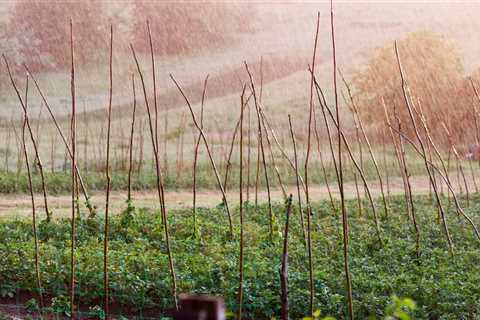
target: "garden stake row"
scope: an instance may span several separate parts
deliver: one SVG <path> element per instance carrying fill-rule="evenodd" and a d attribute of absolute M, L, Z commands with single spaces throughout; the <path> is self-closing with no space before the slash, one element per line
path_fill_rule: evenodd
<path fill-rule="evenodd" d="M 12 86 L 14 89 L 18 98 L 25 117 L 26 124 L 29 134 L 34 150 L 36 163 L 40 172 L 42 189 L 44 202 L 45 210 L 47 221 L 50 221 L 51 217 L 51 213 L 48 206 L 46 185 L 42 162 L 41 161 L 39 153 L 39 149 L 35 138 L 33 132 L 29 119 L 27 109 L 25 104 L 22 100 L 20 93 L 13 78 L 8 62 L 4 54 L 3 57 Z"/>
<path fill-rule="evenodd" d="M 158 152 L 155 141 L 155 136 L 149 104 L 143 75 L 133 45 L 130 45 L 139 76 L 141 81 L 145 104 L 147 111 L 152 147 L 154 155 L 156 176 L 157 190 L 158 194 L 165 237 L 165 242 L 169 264 L 170 274 L 172 282 L 171 288 L 172 294 L 174 300 L 175 308 L 178 309 L 176 278 L 173 257 L 172 251 L 171 251 L 167 216 L 164 193 L 163 177 L 159 161 Z"/>

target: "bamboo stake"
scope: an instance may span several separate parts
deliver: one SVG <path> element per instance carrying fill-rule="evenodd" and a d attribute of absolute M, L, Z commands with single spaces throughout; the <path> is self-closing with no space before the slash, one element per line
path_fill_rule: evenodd
<path fill-rule="evenodd" d="M 342 141 L 345 145 L 347 152 L 358 172 L 362 180 L 367 193 L 368 198 L 372 209 L 377 236 L 380 244 L 383 245 L 383 241 L 381 237 L 380 223 L 378 218 L 370 189 L 367 181 L 363 171 L 354 157 L 347 139 L 344 134 L 342 129 L 340 132 Z M 327 111 L 330 118 L 337 129 L 338 129 L 338 125 L 336 121 L 335 116 L 328 106 L 325 103 L 322 91 L 315 79 L 314 78 L 317 92 L 317 95 L 325 122 L 327 122 L 327 116 L 325 110 Z M 323 104 L 320 97 L 322 94 Z"/>
<path fill-rule="evenodd" d="M 75 194 L 77 178 L 76 163 L 76 114 L 75 79 L 75 64 L 73 30 L 73 22 L 70 18 L 70 42 L 71 64 L 71 96 L 72 100 L 71 129 L 71 172 L 71 199 L 72 203 L 71 210 L 71 241 L 70 272 L 70 313 L 72 318 L 74 317 L 75 305 L 74 299 L 75 293 L 75 258 L 76 236 L 76 194 Z"/>
<path fill-rule="evenodd" d="M 265 119 L 263 115 L 263 111 L 261 107 L 259 105 L 260 114 L 261 118 L 262 126 L 265 131 L 265 137 L 267 142 L 267 146 L 269 151 L 272 164 L 272 165 L 277 177 L 282 193 L 284 199 L 287 199 L 287 195 L 286 190 L 279 171 L 277 165 L 276 166 L 275 156 L 272 149 L 271 142 L 267 128 L 265 123 Z"/>
<path fill-rule="evenodd" d="M 405 176 L 406 176 L 406 180 L 408 193 L 409 204 L 411 216 L 411 219 L 413 223 L 416 239 L 416 255 L 418 260 L 420 256 L 420 230 L 417 222 L 416 215 L 416 211 L 414 203 L 413 198 L 412 188 L 410 180 L 410 175 L 408 171 L 408 163 L 406 159 L 406 154 L 403 143 L 403 138 L 400 134 L 402 131 L 402 123 L 400 119 L 397 114 L 396 109 L 394 111 L 394 115 L 396 119 L 398 126 L 399 138 L 398 136 L 399 142 L 399 148 Z"/>
<path fill-rule="evenodd" d="M 10 151 L 11 135 L 11 131 L 9 127 L 9 123 L 10 124 L 6 119 L 5 122 L 5 126 L 7 130 L 6 145 L 5 157 L 5 161 L 4 168 L 7 173 L 9 172 L 9 163 Z"/>
<path fill-rule="evenodd" d="M 85 139 L 84 142 L 84 160 L 83 158 L 84 164 L 84 170 L 87 174 L 88 171 L 89 153 L 88 154 L 89 136 L 89 130 L 90 132 L 88 121 L 87 110 L 86 105 L 84 100 L 83 102 L 83 110 L 84 130 Z M 55 137 L 57 136 L 51 135 Z"/>
<path fill-rule="evenodd" d="M 472 102 L 471 106 L 474 120 L 475 130 L 475 141 L 477 146 L 480 145 L 480 136 L 478 120 L 478 114 L 474 104 Z M 469 167 L 474 185 L 475 191 L 475 193 L 478 193 L 479 191 L 474 170 L 471 159 L 468 159 Z"/>
<path fill-rule="evenodd" d="M 222 200 L 225 206 L 226 211 L 228 216 L 230 234 L 233 238 L 233 228 L 232 219 L 228 205 L 226 194 L 222 185 L 218 171 L 214 160 L 205 134 L 203 130 L 198 123 L 189 100 L 188 99 L 180 86 L 171 73 L 170 77 L 180 92 L 184 99 L 189 109 L 195 126 L 199 132 L 204 142 L 214 173 L 216 177 L 218 187 L 222 194 Z"/>
<path fill-rule="evenodd" d="M 234 150 L 236 136 L 238 132 L 240 124 L 241 119 L 239 119 L 236 124 L 232 137 L 229 150 L 228 155 L 225 161 L 226 165 L 225 166 L 225 173 L 223 185 L 224 190 L 227 191 L 228 175 L 230 171 L 231 167 L 231 160 L 233 153 L 233 148 Z M 249 96 L 243 106 L 242 112 L 245 107 L 246 107 L 251 96 Z"/>
<path fill-rule="evenodd" d="M 155 145 L 158 151 L 159 144 L 158 143 L 158 116 L 157 95 L 157 82 L 155 74 L 155 56 L 153 48 L 152 34 L 150 30 L 150 22 L 147 20 L 148 43 L 150 47 L 150 58 L 152 62 L 152 70 L 153 92 L 153 102 L 155 114 Z"/>
<path fill-rule="evenodd" d="M 262 109 L 260 109 L 260 112 L 265 120 L 265 122 L 268 128 L 271 133 L 277 147 L 293 171 L 295 171 L 295 165 L 289 157 L 280 143 L 275 133 L 275 132 L 269 122 L 268 119 Z M 305 185 L 302 177 L 300 175 L 299 177 L 300 183 L 303 189 L 304 191 L 305 189 Z"/>
<path fill-rule="evenodd" d="M 113 79 L 112 69 L 113 69 L 112 63 L 113 49 L 113 27 L 111 24 L 110 29 L 110 44 L 109 67 L 109 99 L 107 113 L 107 123 L 106 165 L 105 172 L 107 184 L 106 189 L 105 215 L 104 234 L 104 255 L 103 259 L 104 289 L 104 306 L 105 318 L 108 319 L 109 311 L 109 289 L 108 266 L 108 248 L 109 226 L 109 205 L 111 184 L 110 167 L 110 147 L 111 125 L 112 101 Z"/>
<path fill-rule="evenodd" d="M 244 237 L 243 218 L 244 220 L 243 211 L 243 125 L 244 103 L 244 96 L 246 87 L 244 84 L 241 96 L 240 113 L 240 159 L 239 188 L 240 194 L 239 192 L 240 199 L 239 203 L 240 219 L 240 247 L 239 268 L 240 266 L 239 275 L 238 303 L 239 304 L 238 317 L 239 320 L 242 319 L 243 292 L 244 264 Z"/>
<path fill-rule="evenodd" d="M 258 192 L 259 188 L 260 170 L 260 159 L 261 155 L 260 146 L 260 132 L 257 131 L 257 151 L 256 168 L 255 187 L 255 210 L 258 210 Z"/>
<path fill-rule="evenodd" d="M 447 187 L 452 194 L 455 205 L 460 214 L 464 217 L 471 226 L 478 240 L 480 240 L 480 234 L 475 224 L 471 218 L 465 213 L 461 206 L 450 182 L 442 172 L 442 170 L 437 167 L 434 163 L 429 162 L 428 158 L 421 152 L 412 140 L 403 133 L 398 132 L 395 128 L 392 127 L 393 130 L 402 135 L 403 138 L 413 147 L 414 151 L 418 154 L 435 170 L 436 170 L 441 178 L 445 183 Z"/>
<path fill-rule="evenodd" d="M 165 202 L 163 178 L 162 172 L 160 168 L 160 163 L 158 155 L 158 151 L 155 144 L 155 135 L 152 120 L 144 79 L 133 45 L 130 45 L 132 53 L 141 81 L 148 118 L 148 122 L 150 131 L 151 139 L 155 162 L 155 168 L 157 179 L 156 178 L 157 189 L 161 211 L 163 226 L 164 228 L 166 249 L 169 262 L 169 266 L 172 284 L 171 287 L 172 295 L 174 300 L 175 308 L 178 309 L 177 289 L 173 255 L 170 245 L 170 240 L 166 207 Z"/>
<path fill-rule="evenodd" d="M 269 219 L 269 223 L 270 233 L 269 231 L 270 240 L 273 241 L 273 216 L 271 200 L 270 184 L 269 181 L 267 168 L 266 164 L 266 160 L 263 142 L 263 132 L 261 123 L 260 108 L 259 104 L 257 101 L 256 93 L 253 78 L 249 70 L 248 65 L 245 60 L 245 67 L 250 80 L 250 84 L 253 95 L 255 107 L 257 115 L 258 131 L 259 142 L 265 179 L 266 187 L 267 191 L 268 205 Z"/>
<path fill-rule="evenodd" d="M 313 315 L 314 293 L 313 261 L 312 253 L 311 232 L 311 217 L 312 213 L 311 209 L 309 189 L 308 178 L 308 167 L 311 148 L 311 138 L 313 114 L 314 107 L 313 103 L 314 85 L 314 81 L 315 63 L 317 46 L 320 20 L 320 11 L 317 14 L 317 19 L 315 36 L 312 61 L 310 88 L 309 113 L 307 143 L 307 150 L 304 164 L 305 178 L 305 191 L 307 223 L 307 247 L 308 253 L 309 275 L 309 287 L 310 295 L 309 306 L 310 315 Z"/>
<path fill-rule="evenodd" d="M 289 222 L 290 214 L 292 203 L 292 194 L 287 198 L 286 210 L 286 214 L 284 234 L 283 249 L 282 260 L 280 272 L 281 294 L 281 320 L 289 320 L 289 312 L 288 289 L 288 244 Z"/>
<path fill-rule="evenodd" d="M 421 149 L 422 155 L 424 155 L 424 162 L 428 175 L 433 187 L 437 203 L 440 209 L 441 216 L 445 233 L 451 254 L 453 255 L 453 244 L 448 228 L 444 210 L 443 210 L 436 186 L 433 182 L 431 171 L 428 165 L 427 159 L 425 155 L 425 147 L 418 130 L 410 103 L 407 97 L 407 86 L 403 71 L 397 46 L 397 42 L 395 42 L 395 53 L 401 79 L 401 83 L 403 96 L 412 124 L 414 128 L 415 134 L 420 145 Z"/>
<path fill-rule="evenodd" d="M 350 103 L 350 109 L 352 113 L 352 117 L 355 129 L 355 136 L 359 152 L 359 156 L 360 168 L 364 171 L 363 154 L 363 149 L 361 140 L 360 135 L 360 130 L 353 108 Z M 357 199 L 359 214 L 361 217 L 362 213 L 362 204 L 359 191 L 357 191 Z M 354 172 L 354 178 L 355 186 L 356 190 L 359 190 L 358 184 L 358 180 L 356 174 L 356 172 Z M 346 103 L 348 104 L 348 103 L 342 91 L 342 95 Z"/>
<path fill-rule="evenodd" d="M 144 162 L 144 135 L 145 119 L 142 119 L 140 122 L 139 134 L 138 138 L 139 142 L 139 161 L 137 169 L 137 175 L 140 175 L 141 171 L 142 173 L 142 169 Z"/>
<path fill-rule="evenodd" d="M 54 114 L 53 113 L 45 95 L 44 95 L 35 78 L 26 65 L 24 64 L 25 69 L 34 83 L 36 88 L 42 99 L 43 103 L 47 109 L 64 144 L 67 152 L 71 160 L 73 155 L 67 139 L 61 129 Z M 96 214 L 96 207 L 91 202 L 89 195 L 82 177 L 78 168 L 78 166 L 75 167 L 76 174 L 83 192 L 86 206 L 89 211 L 90 217 L 94 217 Z M 68 138 L 71 139 L 71 137 Z"/>
<path fill-rule="evenodd" d="M 474 92 L 474 94 L 478 102 L 480 102 L 480 96 L 474 82 L 471 77 L 469 77 L 470 83 Z M 476 128 L 476 134 L 477 144 L 479 144 L 480 146 L 480 131 L 478 123 L 478 121 L 475 122 Z M 478 111 L 475 111 L 475 107 L 473 107 L 474 109 L 475 119 L 479 118 L 478 117 Z M 478 163 L 480 167 L 480 158 L 478 162 Z"/>
<path fill-rule="evenodd" d="M 399 168 L 403 183 L 404 189 L 405 204 L 407 211 L 407 215 L 409 219 L 411 219 L 410 196 L 408 184 L 408 170 L 409 169 L 405 168 L 406 163 L 404 158 L 402 158 L 400 148 L 395 137 L 387 111 L 385 102 L 382 97 L 382 102 L 384 113 L 384 118 L 385 124 L 389 130 L 391 140 L 394 147 L 395 154 Z M 394 113 L 396 113 L 396 109 L 394 104 Z M 399 139 L 400 142 L 400 136 Z"/>
<path fill-rule="evenodd" d="M 248 144 L 247 153 L 247 184 L 246 197 L 247 203 L 250 199 L 250 174 L 251 154 L 251 108 L 249 104 L 247 104 L 247 109 L 248 129 L 248 139 L 247 146 Z"/>
<path fill-rule="evenodd" d="M 39 299 L 41 313 L 44 307 L 43 294 L 43 290 L 40 272 L 40 258 L 38 236 L 37 230 L 36 215 L 36 211 L 34 195 L 32 179 L 32 176 L 30 168 L 28 153 L 26 146 L 26 128 L 28 121 L 28 112 L 25 112 L 23 117 L 22 134 L 22 142 L 26 166 L 31 200 L 32 212 L 32 229 L 34 238 L 34 242 L 35 252 L 34 259 L 36 279 L 37 288 L 39 292 Z M 28 107 L 28 87 L 29 79 L 27 74 L 26 78 L 25 97 L 24 99 L 25 109 L 26 111 Z"/>
<path fill-rule="evenodd" d="M 452 136 L 449 129 L 447 127 L 443 121 L 441 124 L 447 136 L 447 138 L 449 142 L 450 148 L 452 151 L 456 159 L 457 165 L 457 167 L 462 177 L 466 193 L 467 207 L 469 207 L 470 197 L 469 190 L 464 171 L 463 167 L 461 163 L 460 157 L 455 146 Z"/>
<path fill-rule="evenodd" d="M 341 204 L 343 235 L 343 248 L 344 268 L 346 285 L 348 310 L 349 310 L 350 320 L 354 320 L 352 289 L 351 278 L 349 267 L 348 241 L 349 237 L 348 230 L 348 216 L 345 205 L 344 184 L 342 166 L 342 143 L 341 136 L 343 137 L 341 126 L 337 90 L 337 77 L 336 54 L 334 21 L 333 0 L 330 1 L 330 7 L 332 48 L 333 68 L 333 77 L 334 93 L 336 113 L 337 132 L 338 144 L 338 169 L 340 178 L 339 181 L 339 188 Z M 312 69 L 312 80 L 315 74 Z"/>
<path fill-rule="evenodd" d="M 134 132 L 136 116 L 136 98 L 135 77 L 133 73 L 132 74 L 132 82 L 133 104 L 133 108 L 131 125 L 129 149 L 129 158 L 128 179 L 128 192 L 127 201 L 130 205 L 132 200 L 131 191 L 131 177 L 133 169 L 133 146 Z"/>
<path fill-rule="evenodd" d="M 326 168 L 323 156 L 320 145 L 320 136 L 318 132 L 317 122 L 315 109 L 313 110 L 314 130 L 315 136 L 317 144 L 317 151 L 319 158 L 322 172 L 324 177 L 325 183 L 329 197 L 332 209 L 335 213 L 337 210 L 333 197 L 328 179 Z"/>
<path fill-rule="evenodd" d="M 20 135 L 19 134 L 15 126 L 15 124 L 12 119 L 11 122 L 11 126 L 14 132 L 14 134 L 16 142 L 17 154 L 16 173 L 17 180 L 16 183 L 16 187 L 17 187 L 19 179 L 20 174 L 21 174 L 23 162 L 22 159 L 23 148 Z"/>
<path fill-rule="evenodd" d="M 385 218 L 388 218 L 388 207 L 385 195 L 384 188 L 383 179 L 374 153 L 372 149 L 370 141 L 366 133 L 360 113 L 354 101 L 349 84 L 346 81 L 342 74 L 340 74 L 347 89 L 348 94 L 351 102 L 352 110 L 354 113 L 354 117 L 356 116 L 359 126 L 363 136 L 364 141 L 366 142 L 369 153 L 373 164 L 376 171 L 380 186 L 381 194 L 384 207 Z"/>
<path fill-rule="evenodd" d="M 21 107 L 26 118 L 26 124 L 33 147 L 34 148 L 36 164 L 39 170 L 41 178 L 41 182 L 43 195 L 44 204 L 46 216 L 47 221 L 50 221 L 52 214 L 48 206 L 46 185 L 43 167 L 39 153 L 39 149 L 38 146 L 37 141 L 34 136 L 27 112 L 27 109 L 25 104 L 22 100 L 20 93 L 13 78 L 10 67 L 5 55 L 2 55 L 7 68 L 7 70 L 12 86 L 15 91 Z"/>
<path fill-rule="evenodd" d="M 294 154 L 295 171 L 298 201 L 300 220 L 302 231 L 303 236 L 304 244 L 307 244 L 307 239 L 303 214 L 301 196 L 299 179 L 300 175 L 298 171 L 298 163 L 297 150 L 296 141 L 291 121 L 291 116 L 289 115 L 288 114 L 290 132 L 291 136 Z"/>
<path fill-rule="evenodd" d="M 201 140 L 201 136 L 199 133 L 196 142 L 194 151 L 193 172 L 193 182 L 192 186 L 193 202 L 193 207 L 192 211 L 193 215 L 193 228 L 194 236 L 196 236 L 197 232 L 196 209 L 196 186 L 198 155 L 199 148 Z M 204 104 L 206 93 L 207 86 L 209 75 L 207 75 L 204 82 L 201 101 L 200 120 L 200 126 L 203 130 L 204 108 Z"/>

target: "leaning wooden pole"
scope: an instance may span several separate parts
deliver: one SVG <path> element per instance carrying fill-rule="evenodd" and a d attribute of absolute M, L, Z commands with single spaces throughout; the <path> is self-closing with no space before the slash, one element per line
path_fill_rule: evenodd
<path fill-rule="evenodd" d="M 401 135 L 412 147 L 415 152 L 423 159 L 428 163 L 433 170 L 436 170 L 441 179 L 444 181 L 448 189 L 452 194 L 453 199 L 456 207 L 458 211 L 467 221 L 471 226 L 474 232 L 477 239 L 480 240 L 480 233 L 478 229 L 472 219 L 465 213 L 460 204 L 452 186 L 449 180 L 446 178 L 441 169 L 438 168 L 434 163 L 429 161 L 426 155 L 422 153 L 413 141 L 409 138 L 403 133 L 399 132 L 394 128 L 391 128 L 395 131 Z"/>
<path fill-rule="evenodd" d="M 71 181 L 71 244 L 70 267 L 70 313 L 72 318 L 74 317 L 75 305 L 74 296 L 75 298 L 75 265 L 76 229 L 76 192 L 75 194 L 77 180 L 76 169 L 76 109 L 75 76 L 75 62 L 74 49 L 73 26 L 72 20 L 70 20 L 70 42 L 71 64 L 71 102 L 72 106 L 71 113 L 71 150 L 72 154 L 71 161 L 71 174 L 72 178 Z"/>
<path fill-rule="evenodd" d="M 154 112 L 154 124 L 155 142 L 157 150 L 157 152 L 159 148 L 158 129 L 158 110 L 157 99 L 156 80 L 156 76 L 155 57 L 153 44 L 149 21 L 147 19 L 147 30 L 149 42 L 150 54 L 152 69 L 152 78 L 153 90 Z"/>
<path fill-rule="evenodd" d="M 49 103 L 35 78 L 26 65 L 24 65 L 25 70 L 26 70 L 30 77 L 33 81 L 36 88 L 41 97 L 43 104 L 47 109 L 54 124 L 64 144 L 69 157 L 71 160 L 73 156 L 69 140 L 71 137 L 67 138 L 64 134 L 58 123 L 57 119 L 53 113 Z M 94 217 L 96 214 L 96 207 L 92 203 L 79 169 L 77 165 L 75 168 L 77 178 L 78 178 L 82 192 L 84 195 L 85 200 L 85 204 L 89 212 L 90 217 Z"/>
<path fill-rule="evenodd" d="M 435 194 L 436 200 L 440 210 L 445 234 L 450 250 L 450 251 L 453 256 L 453 243 L 448 228 L 444 210 L 443 209 L 438 192 L 437 187 L 433 179 L 431 170 L 427 160 L 425 147 L 423 142 L 420 136 L 410 102 L 408 99 L 407 90 L 407 84 L 405 79 L 403 70 L 400 58 L 398 49 L 397 42 L 395 42 L 395 53 L 396 57 L 401 80 L 402 91 L 405 104 L 407 108 L 409 116 L 413 126 L 416 137 L 420 145 L 421 151 L 423 155 L 425 167 L 427 172 Z"/>
<path fill-rule="evenodd" d="M 388 128 L 390 135 L 391 140 L 394 147 L 395 154 L 399 168 L 402 179 L 404 189 L 405 205 L 407 211 L 407 215 L 410 221 L 411 219 L 411 211 L 412 209 L 410 205 L 411 199 L 411 191 L 409 187 L 409 176 L 407 162 L 402 152 L 403 148 L 401 145 L 402 141 L 400 136 L 398 139 L 398 143 L 393 131 L 391 121 L 387 111 L 385 102 L 382 97 L 382 103 L 384 111 L 384 116 L 385 124 Z M 397 124 L 400 130 L 401 122 L 397 121 Z M 396 116 L 396 109 L 394 106 L 394 116 Z"/>
<path fill-rule="evenodd" d="M 399 149 L 404 170 L 404 175 L 406 176 L 406 180 L 408 191 L 409 205 L 411 214 L 411 218 L 414 227 L 416 239 L 416 253 L 417 259 L 420 258 L 420 230 L 417 222 L 416 213 L 416 209 L 414 204 L 413 197 L 412 188 L 410 180 L 410 175 L 408 171 L 408 166 L 405 149 L 403 143 L 403 137 L 399 134 Z M 395 109 L 394 112 L 394 116 L 396 117 L 399 133 L 402 133 L 402 123 L 400 118 L 397 114 Z"/>
<path fill-rule="evenodd" d="M 201 140 L 201 136 L 199 133 L 196 142 L 194 151 L 193 170 L 193 175 L 192 192 L 193 198 L 192 202 L 193 209 L 192 207 L 193 225 L 193 233 L 195 237 L 197 233 L 196 205 L 196 198 L 197 176 L 198 154 Z M 200 120 L 200 126 L 203 130 L 204 108 L 204 103 L 206 95 L 207 86 L 209 75 L 207 75 L 204 81 L 201 101 Z"/>
<path fill-rule="evenodd" d="M 374 153 L 369 139 L 366 133 L 360 113 L 357 107 L 353 98 L 350 86 L 342 75 L 342 79 L 347 90 L 349 97 L 352 109 L 357 120 L 364 140 L 367 145 L 368 151 L 376 172 L 379 181 L 382 198 L 383 203 L 384 207 L 384 212 L 386 219 L 388 216 L 388 206 L 385 194 L 384 187 L 383 179 Z"/>
<path fill-rule="evenodd" d="M 262 124 L 263 129 L 264 129 L 266 141 L 267 141 L 267 145 L 269 152 L 273 168 L 276 174 L 282 193 L 284 199 L 287 199 L 287 195 L 285 187 L 281 177 L 281 175 L 277 166 L 275 156 L 272 148 L 271 141 L 266 125 L 263 111 L 261 107 L 260 108 L 260 113 Z"/>
<path fill-rule="evenodd" d="M 463 166 L 461 162 L 460 155 L 459 155 L 454 142 L 451 134 L 450 131 L 444 122 L 441 123 L 441 124 L 447 136 L 447 138 L 449 142 L 450 148 L 452 151 L 455 157 L 457 165 L 457 169 L 458 168 L 464 184 L 466 195 L 467 207 L 469 207 L 470 199 L 470 194 L 469 189 L 465 175 Z"/>
<path fill-rule="evenodd" d="M 362 180 L 367 194 L 367 197 L 370 203 L 372 209 L 376 231 L 377 235 L 380 245 L 383 245 L 383 241 L 381 237 L 381 233 L 380 224 L 374 203 L 372 194 L 366 178 L 361 167 L 356 160 L 353 154 L 347 139 L 342 129 L 340 132 L 342 140 L 345 146 L 347 152 Z M 317 95 L 325 122 L 327 122 L 327 118 L 326 111 L 328 112 L 328 116 L 336 127 L 338 128 L 338 125 L 336 121 L 335 115 L 326 104 L 323 94 L 324 93 L 320 94 L 321 90 L 318 84 L 315 79 L 315 84 L 317 92 Z M 320 100 L 320 95 L 322 96 L 322 100 Z"/>
<path fill-rule="evenodd" d="M 135 127 L 136 113 L 136 98 L 135 77 L 133 73 L 132 75 L 132 84 L 133 102 L 133 106 L 131 126 L 130 134 L 129 149 L 129 157 L 128 180 L 128 193 L 127 200 L 129 205 L 131 205 L 132 198 L 131 191 L 132 187 L 131 186 L 133 167 L 133 143 Z"/>
<path fill-rule="evenodd" d="M 336 112 L 337 133 L 338 145 L 338 157 L 339 185 L 339 189 L 341 205 L 343 234 L 343 249 L 344 267 L 346 287 L 347 302 L 350 318 L 350 320 L 354 320 L 353 300 L 351 278 L 349 267 L 349 261 L 348 240 L 349 236 L 348 231 L 348 215 L 345 204 L 344 183 L 343 179 L 342 156 L 342 133 L 338 100 L 337 87 L 337 72 L 336 57 L 335 34 L 334 21 L 333 0 L 331 0 L 330 16 L 331 28 L 332 51 L 333 71 L 333 76 L 334 96 Z M 312 79 L 314 75 L 312 71 Z"/>
<path fill-rule="evenodd" d="M 298 160 L 296 142 L 295 135 L 293 131 L 292 123 L 290 114 L 288 117 L 290 133 L 292 141 L 294 156 L 294 167 L 296 179 L 297 194 L 298 200 L 299 213 L 301 226 L 303 236 L 303 240 L 305 245 L 307 244 L 307 239 L 303 214 L 302 205 L 301 195 L 300 184 L 300 178 L 299 180 L 300 175 L 298 169 Z"/>
<path fill-rule="evenodd" d="M 106 186 L 105 218 L 104 227 L 104 251 L 103 260 L 104 300 L 104 306 L 105 318 L 108 319 L 109 311 L 109 289 L 108 266 L 108 250 L 109 228 L 109 205 L 111 184 L 110 167 L 110 147 L 111 125 L 112 102 L 113 78 L 112 67 L 113 45 L 113 25 L 110 28 L 110 44 L 109 67 L 109 99 L 107 113 L 107 126 L 106 149 L 106 161 L 105 165 L 106 167 L 105 172 L 107 185 Z"/>
<path fill-rule="evenodd" d="M 232 138 L 230 142 L 230 146 L 228 154 L 225 163 L 226 163 L 225 168 L 225 172 L 223 184 L 223 189 L 224 187 L 225 192 L 227 192 L 228 183 L 228 179 L 232 163 L 231 161 L 232 159 L 234 147 L 235 145 L 236 137 L 238 133 L 240 125 L 240 119 L 238 119 L 233 132 Z M 242 110 L 247 107 L 248 100 L 251 98 L 249 97 L 245 102 L 244 100 L 244 105 Z"/>
<path fill-rule="evenodd" d="M 333 211 L 336 212 L 337 210 L 334 199 L 333 198 L 329 180 L 328 179 L 328 177 L 324 159 L 320 144 L 320 136 L 318 131 L 315 108 L 313 111 L 314 125 L 314 131 L 316 140 L 317 148 L 317 152 L 319 157 L 321 169 L 322 171 L 325 183 L 329 197 L 331 205 Z"/>
<path fill-rule="evenodd" d="M 29 119 L 26 106 L 22 99 L 19 91 L 14 80 L 11 72 L 10 67 L 5 55 L 3 57 L 7 70 L 12 86 L 15 91 L 25 117 L 26 121 L 26 126 L 28 130 L 30 138 L 31 139 L 35 154 L 35 157 L 41 178 L 41 182 L 44 202 L 45 210 L 47 221 L 51 221 L 51 213 L 48 206 L 46 185 L 43 167 L 40 156 L 38 147 L 37 140 L 34 135 Z"/>
<path fill-rule="evenodd" d="M 317 17 L 315 37 L 314 43 L 311 72 L 310 89 L 309 110 L 307 144 L 307 148 L 304 165 L 305 185 L 306 213 L 307 217 L 307 247 L 308 253 L 309 275 L 309 288 L 310 294 L 309 307 L 310 315 L 313 315 L 314 293 L 313 261 L 312 253 L 311 234 L 311 208 L 309 191 L 308 176 L 309 161 L 311 149 L 312 124 L 314 107 L 313 103 L 314 91 L 314 81 L 315 63 L 317 46 L 319 29 L 320 19 L 320 12 L 318 12 Z"/>
<path fill-rule="evenodd" d="M 238 301 L 239 308 L 238 313 L 238 320 L 242 319 L 243 294 L 244 264 L 244 232 L 243 221 L 244 217 L 243 210 L 243 149 L 243 128 L 244 106 L 244 102 L 245 86 L 244 84 L 241 96 L 240 113 L 240 156 L 239 163 L 240 161 L 239 176 L 239 194 L 240 198 L 239 203 L 240 227 L 240 243 L 239 266 L 239 278 Z"/>
<path fill-rule="evenodd" d="M 280 273 L 281 295 L 281 320 L 289 320 L 289 311 L 288 288 L 288 244 L 289 226 L 289 222 L 292 203 L 292 194 L 286 199 L 286 213 L 285 222 L 283 248 L 282 259 Z"/>
<path fill-rule="evenodd" d="M 184 99 L 190 112 L 195 126 L 199 132 L 205 145 L 214 173 L 216 178 L 218 187 L 222 194 L 222 200 L 226 210 L 229 222 L 229 229 L 231 237 L 233 237 L 233 226 L 232 219 L 230 211 L 227 200 L 226 194 L 222 184 L 218 170 L 216 165 L 207 139 L 205 134 L 203 130 L 200 126 L 196 118 L 191 105 L 183 90 L 173 76 L 170 73 L 170 77 L 176 86 L 180 93 Z"/>
<path fill-rule="evenodd" d="M 173 254 L 170 245 L 170 238 L 168 224 L 167 213 L 165 203 L 165 199 L 163 179 L 163 175 L 160 166 L 160 162 L 157 148 L 156 148 L 154 127 L 147 95 L 143 73 L 140 67 L 133 45 L 130 45 L 139 76 L 141 81 L 145 104 L 147 111 L 152 147 L 154 154 L 157 190 L 158 193 L 165 238 L 165 242 L 169 265 L 171 280 L 172 281 L 171 288 L 172 295 L 174 300 L 175 308 L 178 309 L 178 303 L 177 290 L 176 277 L 174 265 Z"/>
<path fill-rule="evenodd" d="M 37 230 L 36 213 L 34 194 L 33 188 L 32 177 L 29 160 L 28 153 L 26 145 L 26 128 L 28 120 L 28 111 L 24 115 L 22 130 L 22 142 L 26 166 L 31 200 L 32 214 L 32 228 L 34 239 L 34 244 L 35 252 L 34 259 L 36 280 L 41 310 L 43 310 L 44 306 L 43 294 L 43 290 L 40 272 L 40 258 L 38 236 Z M 25 97 L 24 99 L 25 109 L 28 109 L 28 74 L 26 80 Z"/>
<path fill-rule="evenodd" d="M 263 142 L 263 132 L 260 111 L 259 101 L 257 101 L 257 97 L 254 83 L 252 75 L 250 71 L 246 62 L 244 62 L 246 70 L 250 80 L 250 84 L 254 100 L 254 103 L 257 115 L 258 133 L 259 140 L 258 142 L 260 146 L 261 156 L 263 167 L 264 173 L 267 192 L 268 203 L 269 223 L 269 233 L 270 241 L 273 241 L 273 224 L 274 220 L 271 199 L 270 185 L 266 163 L 266 159 Z"/>

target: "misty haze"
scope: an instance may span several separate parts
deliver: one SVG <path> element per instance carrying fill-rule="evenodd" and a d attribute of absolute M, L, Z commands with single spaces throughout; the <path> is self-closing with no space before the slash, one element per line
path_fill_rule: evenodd
<path fill-rule="evenodd" d="M 0 319 L 356 319 L 480 319 L 480 231 L 480 56 L 480 3 L 469 1 L 284 1 L 4 0 L 0 2 L 0 266 Z"/>

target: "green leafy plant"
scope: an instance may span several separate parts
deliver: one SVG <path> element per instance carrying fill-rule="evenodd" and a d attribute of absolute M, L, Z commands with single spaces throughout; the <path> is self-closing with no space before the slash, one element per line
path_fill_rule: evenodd
<path fill-rule="evenodd" d="M 63 314 L 69 317 L 71 316 L 70 311 L 70 303 L 68 298 L 62 295 L 59 295 L 59 296 L 52 298 L 51 307 L 50 305 L 51 310 L 55 313 Z"/>

